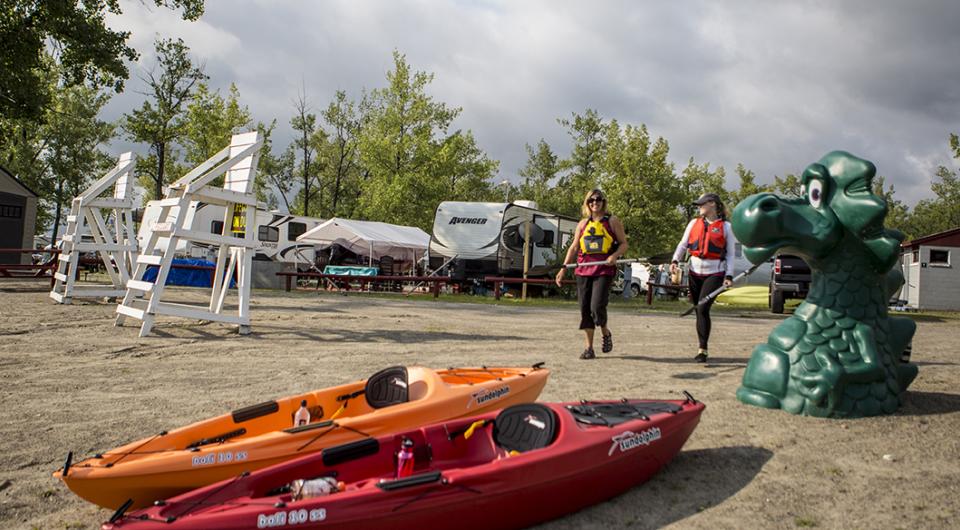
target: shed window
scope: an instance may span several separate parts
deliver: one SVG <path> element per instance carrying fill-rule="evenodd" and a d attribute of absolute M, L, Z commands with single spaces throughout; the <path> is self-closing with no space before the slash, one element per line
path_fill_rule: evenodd
<path fill-rule="evenodd" d="M 18 219 L 22 217 L 22 209 L 20 206 L 4 205 L 0 205 L 0 217 L 9 218 L 13 218 Z"/>
<path fill-rule="evenodd" d="M 918 247 L 914 247 L 912 251 L 912 262 L 915 263 L 919 262 L 919 245 Z"/>
<path fill-rule="evenodd" d="M 223 234 L 224 221 L 216 221 L 211 221 L 211 233 L 216 234 Z"/>
<path fill-rule="evenodd" d="M 548 248 L 553 246 L 554 242 L 555 232 L 551 230 L 544 230 L 544 235 L 541 241 L 536 244 L 537 247 Z"/>
<path fill-rule="evenodd" d="M 941 249 L 931 249 L 930 252 L 929 263 L 932 265 L 950 265 L 950 251 Z"/>

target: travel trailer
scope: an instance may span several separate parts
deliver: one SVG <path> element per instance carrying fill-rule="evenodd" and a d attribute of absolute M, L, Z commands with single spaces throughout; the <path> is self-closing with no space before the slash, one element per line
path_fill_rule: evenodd
<path fill-rule="evenodd" d="M 529 268 L 553 265 L 569 244 L 577 225 L 578 220 L 538 210 L 537 203 L 530 201 L 517 201 L 507 203 L 457 202 L 449 201 L 440 204 L 437 209 L 428 253 L 430 269 L 448 268 L 451 276 L 461 279 L 476 278 L 486 275 L 522 276 L 525 239 L 529 233 Z"/>
<path fill-rule="evenodd" d="M 253 259 L 305 264 L 315 262 L 315 247 L 311 244 L 299 244 L 295 241 L 297 237 L 323 222 L 321 219 L 286 214 L 257 207 L 256 222 L 257 239 L 261 246 L 257 251 Z M 226 208 L 222 206 L 192 201 L 186 212 L 188 226 L 193 230 L 214 233 L 222 233 Z M 155 201 L 150 201 L 144 210 L 138 234 L 138 243 L 142 249 L 160 213 L 160 208 Z M 178 242 L 177 255 L 196 258 L 213 258 L 212 246 L 202 243 L 181 241 Z M 234 234 L 243 234 L 244 215 L 235 215 L 231 228 Z M 165 248 L 168 238 L 160 238 L 159 248 Z M 170 214 L 176 218 L 179 213 L 175 207 Z"/>

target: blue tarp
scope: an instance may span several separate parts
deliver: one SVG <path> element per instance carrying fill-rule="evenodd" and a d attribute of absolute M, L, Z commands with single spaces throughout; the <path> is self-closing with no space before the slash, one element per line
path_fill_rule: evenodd
<path fill-rule="evenodd" d="M 172 267 L 167 277 L 165 284 L 170 285 L 190 286 L 199 287 L 211 287 L 211 279 L 213 275 L 213 270 Z M 173 259 L 173 265 L 181 265 L 215 267 L 217 265 L 210 261 L 199 259 Z M 158 266 L 149 266 L 144 276 L 143 280 L 149 282 L 155 282 L 157 275 Z M 236 288 L 236 282 L 231 279 L 231 288 Z"/>

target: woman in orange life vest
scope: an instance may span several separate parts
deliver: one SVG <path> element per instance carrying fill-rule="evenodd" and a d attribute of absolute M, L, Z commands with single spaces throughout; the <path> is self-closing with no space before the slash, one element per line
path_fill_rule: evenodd
<path fill-rule="evenodd" d="M 690 256 L 688 280 L 691 300 L 695 304 L 722 285 L 731 286 L 734 267 L 735 241 L 730 222 L 726 221 L 725 209 L 718 195 L 711 193 L 704 193 L 694 203 L 699 209 L 700 216 L 692 220 L 687 226 L 683 236 L 674 253 L 670 267 L 670 273 L 675 274 L 678 268 L 678 263 L 684 256 L 684 251 L 689 251 Z M 708 355 L 708 342 L 711 329 L 710 309 L 713 304 L 713 299 L 696 309 L 696 326 L 699 342 L 699 349 L 695 358 L 696 362 L 706 362 Z"/>
<path fill-rule="evenodd" d="M 575 237 L 565 256 L 564 265 L 572 263 L 575 255 L 577 263 L 605 261 L 604 265 L 596 265 L 576 268 L 577 291 L 581 312 L 580 328 L 585 332 L 585 349 L 580 359 L 594 359 L 593 341 L 596 327 L 600 326 L 602 334 L 602 352 L 607 353 L 613 350 L 612 334 L 607 326 L 607 307 L 611 284 L 616 275 L 616 260 L 624 255 L 628 247 L 625 233 L 622 223 L 615 217 L 608 213 L 606 198 L 599 189 L 592 189 L 585 197 L 582 206 L 583 219 L 579 222 Z M 561 285 L 566 269 L 562 267 L 556 277 L 557 286 Z"/>

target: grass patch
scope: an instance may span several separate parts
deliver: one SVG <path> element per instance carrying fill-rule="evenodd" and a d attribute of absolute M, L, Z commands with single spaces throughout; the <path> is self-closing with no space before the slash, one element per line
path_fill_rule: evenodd
<path fill-rule="evenodd" d="M 809 516 L 799 516 L 794 519 L 795 526 L 802 528 L 810 528 L 818 526 L 818 525 L 815 519 Z"/>

